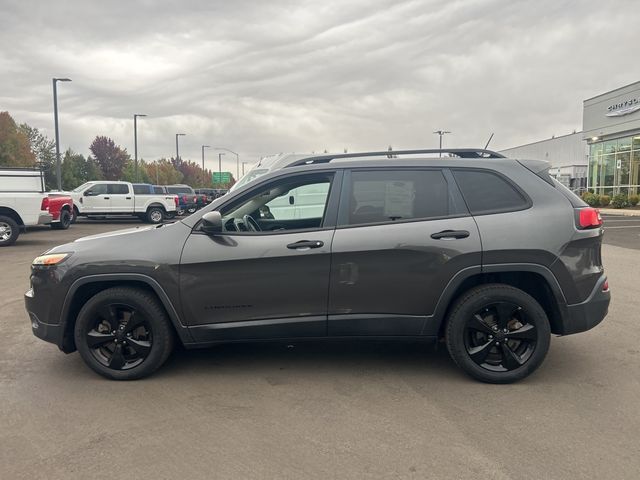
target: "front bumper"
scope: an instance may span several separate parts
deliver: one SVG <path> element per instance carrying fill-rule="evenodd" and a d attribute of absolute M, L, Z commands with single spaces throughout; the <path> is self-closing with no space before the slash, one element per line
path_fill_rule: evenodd
<path fill-rule="evenodd" d="M 603 286 L 607 278 L 603 275 L 599 280 L 588 298 L 580 304 L 568 305 L 566 314 L 563 318 L 561 335 L 567 335 L 586 331 L 595 327 L 604 319 L 608 312 L 608 308 L 610 303 L 611 295 L 609 290 L 603 291 Z"/>
<path fill-rule="evenodd" d="M 32 287 L 24 294 L 25 302 L 25 306 L 31 322 L 31 326 L 33 334 L 43 340 L 55 344 L 62 349 L 63 327 L 61 324 L 50 324 L 43 321 L 48 313 L 43 307 L 42 301 L 36 302 L 35 295 Z"/>

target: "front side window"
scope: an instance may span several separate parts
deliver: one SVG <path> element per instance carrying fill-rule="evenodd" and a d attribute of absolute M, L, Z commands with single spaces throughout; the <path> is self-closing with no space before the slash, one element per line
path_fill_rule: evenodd
<path fill-rule="evenodd" d="M 323 225 L 333 174 L 318 174 L 320 175 L 300 176 L 278 181 L 262 188 L 240 203 L 222 210 L 224 230 L 230 232 L 272 232 L 292 230 L 315 229 L 321 228 Z"/>
<path fill-rule="evenodd" d="M 86 194 L 93 195 L 103 195 L 108 193 L 107 184 L 94 184 L 90 189 L 85 192 Z"/>
<path fill-rule="evenodd" d="M 380 223 L 439 217 L 445 217 L 453 213 L 447 182 L 441 170 L 379 170 L 377 171 L 352 171 L 351 176 L 351 194 L 348 203 L 347 224 L 354 225 Z"/>

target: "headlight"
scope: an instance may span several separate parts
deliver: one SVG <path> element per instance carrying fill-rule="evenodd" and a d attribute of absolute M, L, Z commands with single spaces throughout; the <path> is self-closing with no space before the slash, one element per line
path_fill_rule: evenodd
<path fill-rule="evenodd" d="M 58 253 L 56 254 L 47 254 L 39 256 L 32 261 L 32 265 L 45 266 L 52 266 L 56 265 L 60 263 L 72 254 L 68 253 Z"/>

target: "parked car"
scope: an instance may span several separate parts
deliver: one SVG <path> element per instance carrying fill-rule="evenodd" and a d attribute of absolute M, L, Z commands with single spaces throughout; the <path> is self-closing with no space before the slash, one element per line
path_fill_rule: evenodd
<path fill-rule="evenodd" d="M 230 190 L 226 189 L 200 188 L 202 189 L 195 189 L 196 194 L 205 196 L 204 201 L 206 205 L 207 205 L 217 198 L 225 194 Z"/>
<path fill-rule="evenodd" d="M 69 227 L 73 205 L 71 197 L 61 194 L 51 194 L 46 192 L 43 173 L 38 169 L 2 167 L 0 171 L 0 246 L 9 246 L 16 242 L 21 231 L 28 227 L 43 224 L 49 224 L 54 229 L 65 229 Z"/>
<path fill-rule="evenodd" d="M 74 221 L 77 216 L 136 216 L 146 222 L 156 224 L 161 223 L 169 215 L 175 214 L 177 207 L 175 196 L 170 194 L 136 194 L 133 186 L 130 182 L 110 181 L 92 181 L 84 184 L 69 192 L 74 200 Z"/>
<path fill-rule="evenodd" d="M 279 154 L 269 155 L 261 158 L 259 162 L 256 164 L 229 189 L 230 192 L 237 190 L 247 184 L 266 174 L 285 167 L 302 159 L 314 156 L 313 154 L 287 153 L 281 153 Z"/>
<path fill-rule="evenodd" d="M 176 210 L 174 211 L 165 212 L 165 219 L 173 219 L 176 215 L 179 208 L 179 200 L 177 195 L 170 194 L 165 192 L 161 189 L 157 190 L 154 185 L 150 184 L 142 183 L 134 183 L 133 186 L 134 193 L 137 195 L 146 195 L 154 196 L 158 194 L 174 195 L 174 202 L 176 206 Z"/>
<path fill-rule="evenodd" d="M 170 194 L 177 195 L 179 203 L 178 210 L 178 215 L 182 215 L 185 211 L 190 214 L 195 212 L 198 208 L 197 203 L 197 196 L 193 188 L 187 185 L 168 185 L 164 186 L 160 185 L 154 185 L 155 192 L 160 191 Z"/>
<path fill-rule="evenodd" d="M 88 367 L 111 379 L 136 379 L 150 374 L 164 363 L 176 341 L 189 348 L 245 340 L 361 338 L 416 339 L 434 343 L 443 340 L 454 362 L 469 375 L 484 382 L 505 383 L 521 380 L 539 367 L 547 354 L 551 334 L 568 335 L 591 329 L 605 318 L 610 300 L 609 284 L 601 262 L 602 222 L 599 213 L 548 175 L 548 162 L 512 160 L 482 149 L 396 151 L 392 160 L 374 152 L 306 158 L 268 174 L 211 203 L 201 211 L 174 224 L 93 236 L 53 248 L 33 261 L 30 287 L 25 299 L 34 334 L 69 353 L 77 349 Z"/>

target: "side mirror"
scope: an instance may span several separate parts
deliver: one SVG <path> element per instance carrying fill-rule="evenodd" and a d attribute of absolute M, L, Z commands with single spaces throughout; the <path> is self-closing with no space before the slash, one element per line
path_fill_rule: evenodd
<path fill-rule="evenodd" d="M 83 192 L 83 196 L 94 196 L 93 192 L 91 190 L 87 190 Z"/>
<path fill-rule="evenodd" d="M 207 213 L 203 215 L 202 219 L 201 230 L 207 234 L 214 234 L 222 232 L 222 217 L 219 211 L 213 211 Z"/>

